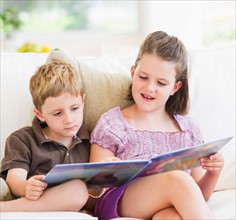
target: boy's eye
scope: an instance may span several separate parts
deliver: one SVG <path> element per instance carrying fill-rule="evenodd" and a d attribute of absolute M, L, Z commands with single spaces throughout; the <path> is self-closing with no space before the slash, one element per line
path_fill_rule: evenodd
<path fill-rule="evenodd" d="M 58 116 L 62 113 L 61 112 L 57 112 L 52 115 L 54 116 Z"/>
<path fill-rule="evenodd" d="M 72 110 L 78 110 L 80 108 L 78 107 L 73 107 Z"/>

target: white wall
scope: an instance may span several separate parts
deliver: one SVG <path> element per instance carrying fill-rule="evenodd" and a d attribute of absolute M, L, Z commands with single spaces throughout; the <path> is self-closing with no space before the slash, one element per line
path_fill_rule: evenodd
<path fill-rule="evenodd" d="M 143 20 L 141 24 L 141 29 L 144 35 L 157 30 L 163 30 L 169 34 L 174 35 L 180 38 L 188 49 L 195 49 L 201 47 L 202 37 L 202 1 L 146 1 L 142 2 L 143 10 L 142 12 Z"/>

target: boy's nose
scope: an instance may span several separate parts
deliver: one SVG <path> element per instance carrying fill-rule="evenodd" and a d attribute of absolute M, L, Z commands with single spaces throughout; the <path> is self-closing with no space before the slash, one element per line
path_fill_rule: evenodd
<path fill-rule="evenodd" d="M 71 115 L 67 113 L 66 115 L 65 113 L 64 122 L 65 123 L 71 123 L 73 120 Z"/>

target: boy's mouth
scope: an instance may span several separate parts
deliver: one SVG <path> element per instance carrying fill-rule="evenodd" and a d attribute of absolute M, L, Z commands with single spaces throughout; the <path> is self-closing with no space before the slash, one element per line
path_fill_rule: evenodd
<path fill-rule="evenodd" d="M 76 124 L 75 126 L 66 127 L 65 130 L 73 130 L 77 129 L 77 128 Z"/>

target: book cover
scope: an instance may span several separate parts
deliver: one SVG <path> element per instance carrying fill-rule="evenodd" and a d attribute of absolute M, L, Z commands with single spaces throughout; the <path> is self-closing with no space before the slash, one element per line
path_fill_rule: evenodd
<path fill-rule="evenodd" d="M 139 172 L 136 176 L 145 176 L 159 173 L 166 172 L 172 170 L 182 170 L 186 171 L 195 167 L 201 166 L 200 165 L 200 158 L 206 157 L 213 154 L 217 152 L 228 142 L 233 138 L 231 137 L 227 137 L 229 138 L 226 138 L 210 142 L 187 148 L 170 152 L 159 155 L 153 157 L 149 163 L 144 167 L 144 169 Z"/>
<path fill-rule="evenodd" d="M 149 160 L 133 160 L 117 161 L 105 162 L 85 163 L 63 164 L 59 164 L 54 166 L 48 173 L 43 180 L 50 185 L 55 185 L 73 179 L 80 179 L 84 181 L 89 188 L 94 188 L 115 187 L 120 185 L 134 178 L 139 177 L 165 172 L 172 170 L 185 170 L 191 169 L 195 167 L 200 166 L 200 158 L 208 156 L 217 152 L 228 142 L 232 139 L 232 137 L 228 137 L 223 139 L 218 140 L 187 148 L 166 153 L 158 155 L 153 157 Z"/>
<path fill-rule="evenodd" d="M 150 162 L 147 160 L 128 160 L 126 161 L 119 161 L 103 162 L 85 163 L 63 164 L 59 164 L 54 166 L 45 177 L 45 178 L 42 180 L 50 185 L 56 185 L 69 180 L 74 179 L 80 179 L 84 181 L 89 188 L 104 188 L 115 187 L 120 185 L 126 182 Z"/>

